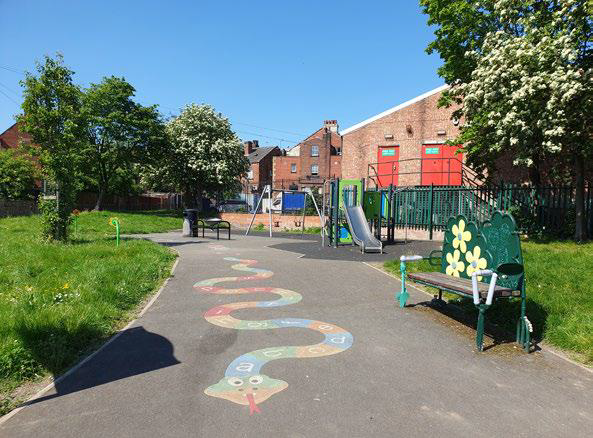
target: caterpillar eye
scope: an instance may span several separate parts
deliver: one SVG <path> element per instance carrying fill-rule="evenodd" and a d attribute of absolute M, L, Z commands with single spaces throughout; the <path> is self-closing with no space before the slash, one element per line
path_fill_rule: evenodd
<path fill-rule="evenodd" d="M 237 387 L 243 385 L 243 380 L 239 378 L 230 378 L 226 381 L 231 385 Z"/>
<path fill-rule="evenodd" d="M 249 382 L 254 385 L 259 384 L 263 382 L 263 378 L 260 376 L 252 376 L 251 378 L 250 376 Z"/>

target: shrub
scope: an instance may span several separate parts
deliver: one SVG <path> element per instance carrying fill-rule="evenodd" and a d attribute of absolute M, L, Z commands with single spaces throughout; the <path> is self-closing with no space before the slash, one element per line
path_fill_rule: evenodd
<path fill-rule="evenodd" d="M 0 197 L 8 199 L 25 199 L 31 197 L 31 192 L 34 187 L 35 179 L 37 172 L 34 164 L 27 156 L 10 149 L 6 150 L 0 150 Z"/>

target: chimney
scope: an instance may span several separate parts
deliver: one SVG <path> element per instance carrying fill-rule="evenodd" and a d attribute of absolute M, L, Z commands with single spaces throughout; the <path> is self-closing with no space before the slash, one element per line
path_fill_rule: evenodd
<path fill-rule="evenodd" d="M 245 141 L 244 144 L 244 152 L 245 156 L 249 155 L 250 154 L 254 151 L 253 142 L 251 141 Z"/>
<path fill-rule="evenodd" d="M 258 140 L 254 140 L 252 141 L 253 143 L 253 147 L 254 149 L 259 147 L 259 143 Z"/>
<path fill-rule="evenodd" d="M 337 133 L 338 131 L 338 125 L 337 120 L 325 120 L 324 123 L 324 128 L 326 128 L 329 132 L 333 132 Z"/>

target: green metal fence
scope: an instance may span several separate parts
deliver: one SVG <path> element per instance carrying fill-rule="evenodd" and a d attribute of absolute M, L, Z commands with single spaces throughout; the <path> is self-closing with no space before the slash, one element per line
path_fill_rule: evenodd
<path fill-rule="evenodd" d="M 432 232 L 444 230 L 449 217 L 462 214 L 471 220 L 484 221 L 496 210 L 511 212 L 516 218 L 521 231 L 528 232 L 541 231 L 559 235 L 570 233 L 571 226 L 574 231 L 575 205 L 575 187 L 542 187 L 538 188 L 514 185 L 502 185 L 495 187 L 444 187 L 440 186 L 418 187 L 400 189 L 394 194 L 390 222 L 395 227 L 427 230 L 432 238 Z M 585 211 L 589 234 L 593 236 L 593 186 L 589 185 L 585 187 Z"/>

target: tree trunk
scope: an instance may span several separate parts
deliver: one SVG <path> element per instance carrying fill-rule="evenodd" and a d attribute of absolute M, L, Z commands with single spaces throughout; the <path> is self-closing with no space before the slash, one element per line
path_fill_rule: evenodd
<path fill-rule="evenodd" d="M 202 191 L 197 189 L 195 198 L 196 202 L 196 207 L 200 213 L 202 210 L 203 204 L 202 200 L 203 201 Z"/>
<path fill-rule="evenodd" d="M 576 182 L 575 205 L 575 233 L 574 237 L 577 242 L 581 242 L 587 240 L 587 232 L 585 212 L 585 182 L 584 159 L 581 153 L 575 153 L 575 176 Z"/>
<path fill-rule="evenodd" d="M 533 164 L 528 169 L 530 182 L 536 189 L 538 192 L 541 185 L 541 181 L 540 162 L 538 158 L 534 157 L 533 160 Z"/>
<path fill-rule="evenodd" d="M 184 191 L 183 192 L 183 205 L 185 209 L 195 209 L 196 207 L 196 199 L 195 195 L 193 191 L 190 187 L 186 187 Z"/>
<path fill-rule="evenodd" d="M 98 195 L 94 209 L 94 211 L 100 211 L 102 210 L 102 206 L 105 193 L 105 189 L 102 187 L 101 187 Z"/>

